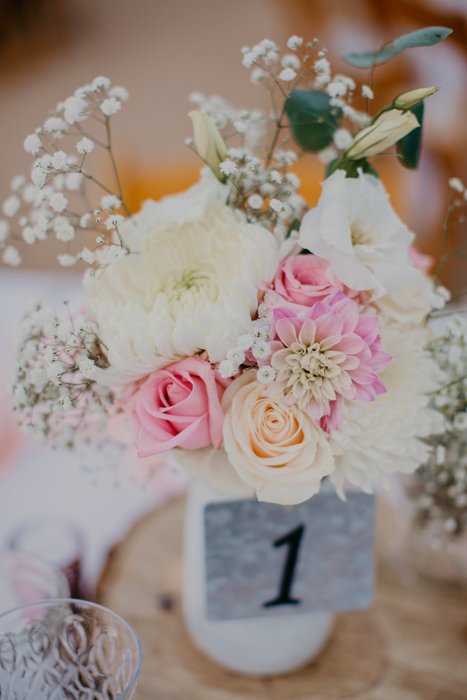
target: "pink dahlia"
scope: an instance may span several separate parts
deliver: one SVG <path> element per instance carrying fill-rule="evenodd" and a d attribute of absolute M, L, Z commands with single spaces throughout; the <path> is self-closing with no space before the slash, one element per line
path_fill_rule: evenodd
<path fill-rule="evenodd" d="M 386 389 L 379 375 L 391 361 L 391 356 L 381 349 L 381 340 L 378 333 L 379 321 L 377 317 L 360 313 L 358 304 L 338 291 L 299 314 L 288 308 L 278 308 L 274 310 L 275 343 L 271 363 L 277 372 L 276 381 L 282 384 L 284 392 L 292 402 L 296 402 L 327 430 L 338 429 L 342 419 L 344 400 L 361 401 L 373 401 L 377 395 L 385 393 Z"/>

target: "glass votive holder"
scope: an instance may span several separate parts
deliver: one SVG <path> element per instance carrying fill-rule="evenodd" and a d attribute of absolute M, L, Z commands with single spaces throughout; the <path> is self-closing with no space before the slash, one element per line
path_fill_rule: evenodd
<path fill-rule="evenodd" d="M 133 697 L 142 666 L 142 649 L 139 637 L 129 624 L 114 612 L 102 606 L 89 602 L 71 599 L 55 599 L 24 606 L 0 615 L 0 697 L 4 700 L 81 700 L 85 699 L 126 700 Z"/>
<path fill-rule="evenodd" d="M 38 600 L 61 597 L 68 597 L 70 593 L 67 579 L 61 571 L 37 557 L 23 552 L 11 550 L 0 551 L 0 613 L 22 605 L 32 603 Z"/>
<path fill-rule="evenodd" d="M 9 544 L 13 550 L 34 554 L 61 571 L 68 581 L 71 598 L 80 597 L 81 591 L 82 560 L 84 551 L 84 541 L 82 532 L 68 521 L 57 518 L 48 517 L 24 522 L 10 537 Z"/>

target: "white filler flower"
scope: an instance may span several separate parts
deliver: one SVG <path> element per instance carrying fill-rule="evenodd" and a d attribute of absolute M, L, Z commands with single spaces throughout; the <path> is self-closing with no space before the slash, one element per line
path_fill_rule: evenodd
<path fill-rule="evenodd" d="M 379 180 L 373 176 L 361 173 L 358 178 L 347 178 L 343 171 L 338 170 L 323 183 L 323 189 L 318 205 L 304 216 L 300 230 L 299 243 L 313 253 L 328 260 L 332 270 L 343 283 L 355 290 L 372 290 L 375 297 L 395 292 L 413 283 L 415 278 L 414 269 L 409 259 L 408 250 L 414 236 L 398 217 L 390 205 L 387 194 Z"/>
<path fill-rule="evenodd" d="M 425 328 L 395 324 L 390 322 L 381 331 L 383 346 L 393 357 L 393 361 L 383 372 L 381 376 L 387 388 L 387 393 L 379 396 L 372 404 L 347 403 L 345 416 L 341 428 L 331 433 L 330 442 L 336 462 L 336 468 L 331 479 L 339 492 L 346 480 L 366 491 L 371 491 L 373 484 L 382 483 L 392 473 L 410 473 L 427 460 L 431 448 L 423 439 L 443 431 L 443 415 L 429 406 L 430 394 L 444 382 L 437 364 L 425 349 L 430 337 L 430 331 Z"/>
<path fill-rule="evenodd" d="M 122 383 L 137 379 L 174 360 L 205 350 L 212 362 L 221 361 L 235 344 L 238 337 L 250 329 L 251 316 L 257 309 L 259 287 L 273 278 L 278 264 L 277 245 L 274 238 L 264 227 L 247 223 L 227 207 L 215 205 L 199 219 L 177 223 L 153 222 L 150 233 L 141 241 L 141 254 L 131 254 L 106 268 L 100 276 L 89 282 L 88 315 L 97 322 L 99 335 L 106 348 L 110 364 L 109 381 Z"/>

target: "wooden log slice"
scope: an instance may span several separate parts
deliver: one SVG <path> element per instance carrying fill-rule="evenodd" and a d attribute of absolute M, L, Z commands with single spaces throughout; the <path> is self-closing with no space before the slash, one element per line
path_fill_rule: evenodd
<path fill-rule="evenodd" d="M 141 637 L 144 654 L 143 671 L 135 700 L 253 700 L 260 698 L 271 700 L 467 700 L 467 596 L 465 592 L 419 583 L 410 586 L 401 582 L 394 572 L 382 569 L 379 576 L 377 601 L 372 610 L 339 614 L 333 635 L 327 647 L 314 663 L 294 673 L 271 679 L 255 679 L 230 673 L 217 666 L 195 648 L 185 629 L 181 608 L 181 558 L 184 499 L 177 499 L 139 522 L 111 555 L 99 585 L 99 600 L 119 613 L 133 625 Z"/>

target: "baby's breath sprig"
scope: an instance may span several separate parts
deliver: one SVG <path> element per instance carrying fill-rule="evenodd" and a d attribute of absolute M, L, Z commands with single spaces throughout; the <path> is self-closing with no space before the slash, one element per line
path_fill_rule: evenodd
<path fill-rule="evenodd" d="M 456 314 L 448 320 L 444 331 L 434 337 L 428 348 L 446 378 L 444 384 L 433 396 L 434 407 L 444 414 L 445 432 L 441 435 L 428 438 L 433 449 L 429 461 L 418 470 L 408 482 L 408 492 L 416 506 L 416 523 L 423 527 L 430 526 L 430 530 L 435 538 L 434 546 L 449 538 L 457 537 L 466 532 L 467 527 L 467 315 Z"/>
<path fill-rule="evenodd" d="M 281 241 L 288 236 L 296 221 L 301 220 L 306 208 L 304 198 L 297 193 L 301 182 L 297 175 L 290 171 L 290 167 L 297 159 L 294 151 L 276 149 L 271 167 L 266 167 L 260 159 L 243 149 L 232 148 L 228 152 L 228 159 L 220 165 L 221 170 L 226 176 L 232 187 L 229 204 L 244 211 L 248 221 L 252 223 L 262 223 L 271 228 Z"/>
<path fill-rule="evenodd" d="M 105 351 L 97 335 L 95 325 L 83 315 L 73 317 L 68 310 L 65 318 L 61 318 L 51 309 L 35 303 L 25 316 L 21 325 L 17 360 L 13 385 L 14 405 L 20 424 L 24 430 L 55 446 L 74 448 L 77 442 L 87 442 L 102 432 L 113 410 L 114 394 L 109 388 L 96 382 L 102 370 L 108 367 Z"/>
<path fill-rule="evenodd" d="M 264 85 L 270 94 L 274 129 L 266 157 L 266 163 L 273 158 L 273 154 L 277 145 L 282 146 L 280 134 L 284 134 L 283 139 L 289 141 L 289 124 L 284 120 L 287 101 L 294 90 L 301 89 L 311 89 L 321 91 L 328 95 L 332 106 L 341 111 L 348 124 L 335 131 L 332 141 L 332 154 L 328 145 L 322 157 L 328 162 L 344 152 L 351 143 L 353 136 L 352 131 L 357 131 L 368 123 L 370 118 L 366 110 L 362 111 L 355 108 L 357 84 L 352 77 L 339 73 L 333 74 L 327 55 L 327 49 L 319 47 L 319 41 L 316 37 L 307 41 L 303 38 L 293 35 L 287 42 L 287 51 L 281 54 L 279 47 L 267 38 L 252 47 L 243 47 L 243 65 L 251 70 L 250 76 L 252 83 Z M 369 95 L 368 86 L 361 86 L 362 95 Z M 277 105 L 282 99 L 282 106 Z"/>
<path fill-rule="evenodd" d="M 249 222 L 260 223 L 268 228 L 283 242 L 293 232 L 306 210 L 305 202 L 299 193 L 300 179 L 290 170 L 302 151 L 291 137 L 289 122 L 286 118 L 286 106 L 292 92 L 300 87 L 324 92 L 332 108 L 341 113 L 348 123 L 336 130 L 331 141 L 317 156 L 326 164 L 340 156 L 351 144 L 353 137 L 351 130 L 354 126 L 360 128 L 369 121 L 368 115 L 355 109 L 353 103 L 357 84 L 351 77 L 332 73 L 326 50 L 319 48 L 317 38 L 306 42 L 302 37 L 292 36 L 287 42 L 286 50 L 282 52 L 274 41 L 265 39 L 252 47 L 243 47 L 243 65 L 249 69 L 251 81 L 266 88 L 270 97 L 271 111 L 236 109 L 220 96 L 207 97 L 199 92 L 191 94 L 190 99 L 198 111 L 189 113 L 199 127 L 198 139 L 195 127 L 195 139 L 187 141 L 211 168 L 217 177 L 228 184 L 230 193 L 227 203 L 243 212 Z M 227 155 L 220 157 L 219 144 Z"/>
<path fill-rule="evenodd" d="M 0 246 L 4 263 L 11 265 L 21 264 L 21 248 L 45 240 L 52 236 L 65 244 L 65 252 L 58 254 L 58 262 L 65 267 L 82 260 L 92 265 L 104 265 L 128 253 L 129 249 L 122 233 L 123 214 L 130 215 L 129 209 L 124 199 L 112 143 L 111 119 L 120 109 L 128 94 L 125 88 L 113 85 L 107 77 L 99 76 L 91 83 L 77 89 L 72 96 L 59 103 L 43 124 L 24 140 L 24 149 L 35 158 L 29 182 L 24 176 L 16 176 L 12 182 L 12 193 L 3 203 L 4 220 L 0 220 Z M 89 169 L 89 158 L 96 149 L 104 151 L 108 157 L 114 180 L 113 185 L 103 181 Z M 96 249 L 90 252 L 86 247 L 79 252 L 73 244 L 77 235 L 92 232 L 97 236 Z M 64 142 L 73 143 L 72 152 L 65 152 Z M 100 199 L 91 204 L 100 190 Z"/>

